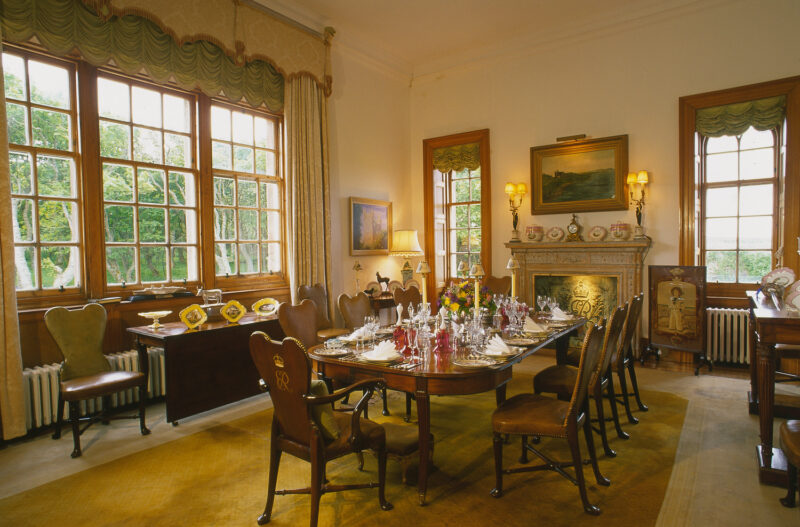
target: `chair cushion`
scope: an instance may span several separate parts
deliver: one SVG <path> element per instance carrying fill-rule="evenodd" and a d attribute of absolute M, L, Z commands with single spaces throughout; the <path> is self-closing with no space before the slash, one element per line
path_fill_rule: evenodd
<path fill-rule="evenodd" d="M 494 432 L 500 433 L 547 436 L 552 437 L 567 437 L 565 422 L 570 402 L 550 398 L 535 394 L 525 393 L 514 396 L 503 403 L 492 414 L 492 424 Z"/>
<path fill-rule="evenodd" d="M 340 336 L 350 333 L 350 330 L 343 328 L 328 328 L 324 329 L 317 330 L 317 336 L 320 341 L 324 341 Z"/>
<path fill-rule="evenodd" d="M 349 442 L 352 428 L 352 414 L 337 412 L 334 417 L 340 430 L 340 434 L 338 439 L 326 445 L 326 457 L 329 459 L 354 451 Z M 383 426 L 368 419 L 360 418 L 359 424 L 362 440 L 362 447 L 375 450 L 385 446 L 386 437 Z"/>
<path fill-rule="evenodd" d="M 789 420 L 781 424 L 780 431 L 780 444 L 785 456 L 790 464 L 796 467 L 800 467 L 800 420 Z"/>
<path fill-rule="evenodd" d="M 381 423 L 385 430 L 386 438 L 386 450 L 388 454 L 393 454 L 402 457 L 413 453 L 419 449 L 419 440 L 418 427 L 410 425 L 403 425 L 391 423 Z"/>
<path fill-rule="evenodd" d="M 333 410 L 331 404 L 320 404 L 312 407 L 312 416 L 315 422 L 320 429 L 324 438 L 328 440 L 335 440 L 339 438 L 341 430 L 334 416 Z M 316 396 L 323 396 L 330 395 L 326 383 L 322 380 L 315 379 L 311 381 L 310 390 L 310 394 Z"/>
<path fill-rule="evenodd" d="M 543 370 L 536 374 L 533 380 L 534 393 L 555 393 L 561 400 L 568 400 L 571 396 L 577 381 L 578 372 L 577 368 L 567 365 L 554 365 Z"/>
<path fill-rule="evenodd" d="M 145 377 L 143 373 L 139 372 L 117 371 L 103 372 L 81 377 L 74 378 L 62 381 L 60 386 L 63 398 L 66 401 L 81 400 L 111 394 L 143 384 Z"/>

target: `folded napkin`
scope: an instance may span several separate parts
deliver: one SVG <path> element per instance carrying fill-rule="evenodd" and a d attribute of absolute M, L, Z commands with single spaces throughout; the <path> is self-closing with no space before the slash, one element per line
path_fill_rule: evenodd
<path fill-rule="evenodd" d="M 499 336 L 495 335 L 489 340 L 485 349 L 484 354 L 488 356 L 502 356 L 509 355 L 514 353 L 503 341 Z"/>
<path fill-rule="evenodd" d="M 362 327 L 352 332 L 351 334 L 340 337 L 342 341 L 343 340 L 348 342 L 352 342 L 357 340 L 366 337 L 366 328 Z"/>
<path fill-rule="evenodd" d="M 556 306 L 552 309 L 551 313 L 552 317 L 552 320 L 568 320 L 572 319 L 572 315 L 567 314 L 560 309 L 560 308 Z"/>
<path fill-rule="evenodd" d="M 362 354 L 362 357 L 368 360 L 391 360 L 399 356 L 399 355 L 395 348 L 394 344 L 390 341 L 382 341 L 377 344 L 374 349 L 368 351 Z"/>
<path fill-rule="evenodd" d="M 541 333 L 547 331 L 547 329 L 538 324 L 529 317 L 531 316 L 526 316 L 524 322 L 523 331 L 529 333 Z"/>

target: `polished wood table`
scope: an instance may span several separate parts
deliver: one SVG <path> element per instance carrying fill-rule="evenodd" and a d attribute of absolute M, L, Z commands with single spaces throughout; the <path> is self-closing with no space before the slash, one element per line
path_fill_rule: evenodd
<path fill-rule="evenodd" d="M 508 362 L 481 369 L 464 369 L 438 359 L 431 353 L 428 361 L 409 369 L 353 361 L 352 357 L 334 358 L 318 355 L 314 352 L 322 345 L 311 348 L 307 354 L 317 362 L 321 373 L 326 377 L 347 384 L 366 378 L 379 377 L 384 380 L 388 388 L 415 394 L 418 415 L 419 449 L 418 488 L 420 506 L 425 504 L 430 454 L 430 395 L 465 395 L 495 390 L 497 405 L 505 400 L 507 383 L 511 379 L 513 365 L 542 348 L 555 344 L 558 363 L 565 363 L 570 336 L 586 323 L 584 319 L 580 319 L 551 333 L 546 339 L 531 346 Z"/>
<path fill-rule="evenodd" d="M 800 315 L 777 308 L 768 296 L 751 291 L 747 293 L 750 305 L 750 327 L 751 353 L 757 352 L 756 361 L 751 356 L 751 392 L 750 396 L 751 410 L 757 410 L 759 417 L 761 443 L 757 448 L 757 457 L 759 465 L 759 479 L 761 483 L 785 487 L 788 483 L 786 460 L 781 450 L 773 447 L 773 419 L 775 415 L 783 417 L 798 417 L 798 408 L 789 401 L 779 405 L 775 405 L 775 381 L 776 359 L 775 344 L 800 345 Z"/>
<path fill-rule="evenodd" d="M 262 393 L 259 387 L 259 376 L 249 352 L 249 337 L 253 331 L 263 331 L 276 340 L 284 336 L 276 317 L 257 317 L 249 312 L 236 324 L 230 324 L 224 321 L 206 323 L 196 330 L 189 330 L 182 322 L 166 323 L 160 328 L 153 329 L 148 326 L 131 327 L 126 330 L 134 335 L 140 353 L 149 346 L 163 347 L 165 358 L 166 396 L 166 420 L 176 426 L 180 419 L 252 396 Z"/>

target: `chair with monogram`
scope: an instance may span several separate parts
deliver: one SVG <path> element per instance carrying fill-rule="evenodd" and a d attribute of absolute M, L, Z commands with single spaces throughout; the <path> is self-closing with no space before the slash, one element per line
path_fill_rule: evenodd
<path fill-rule="evenodd" d="M 313 380 L 311 364 L 301 343 L 290 336 L 281 342 L 273 341 L 263 332 L 254 332 L 250 338 L 250 354 L 261 378 L 262 388 L 268 391 L 274 408 L 271 429 L 270 453 L 267 500 L 264 512 L 258 519 L 260 526 L 270 521 L 275 495 L 298 494 L 309 494 L 311 498 L 310 525 L 316 527 L 318 522 L 320 498 L 325 493 L 377 487 L 379 503 L 382 510 L 392 510 L 392 505 L 385 498 L 386 439 L 384 427 L 361 416 L 375 388 L 380 386 L 381 380 L 377 378 L 366 379 L 329 394 L 326 384 L 320 380 Z M 374 451 L 378 459 L 378 482 L 357 484 L 330 484 L 326 478 L 326 463 L 351 453 L 359 454 L 366 449 Z M 281 455 L 285 452 L 311 464 L 311 486 L 300 489 L 275 491 Z M 332 412 L 332 403 L 342 399 L 355 390 L 365 390 L 352 415 Z"/>
<path fill-rule="evenodd" d="M 313 301 L 309 299 L 305 299 L 295 306 L 288 302 L 281 303 L 278 308 L 278 319 L 285 336 L 297 339 L 307 349 L 321 342 L 316 329 L 317 319 L 317 309 Z"/>
<path fill-rule="evenodd" d="M 298 301 L 309 299 L 314 302 L 316 309 L 316 326 L 318 341 L 323 342 L 329 339 L 347 334 L 349 331 L 344 328 L 334 328 L 328 315 L 328 296 L 325 288 L 322 284 L 318 283 L 312 286 L 306 285 L 301 285 L 298 289 Z"/>

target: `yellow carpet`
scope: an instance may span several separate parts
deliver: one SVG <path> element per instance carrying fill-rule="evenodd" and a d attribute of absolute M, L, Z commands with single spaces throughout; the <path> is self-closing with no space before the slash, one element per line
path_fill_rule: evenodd
<path fill-rule="evenodd" d="M 633 436 L 627 441 L 618 440 L 612 431 L 612 447 L 619 453 L 616 459 L 605 459 L 599 449 L 601 472 L 613 482 L 609 488 L 596 485 L 589 466 L 585 468 L 590 498 L 604 513 L 595 519 L 583 514 L 577 488 L 554 472 L 538 472 L 505 476 L 505 496 L 497 500 L 489 496 L 494 481 L 490 419 L 495 394 L 432 398 L 432 430 L 436 437 L 435 457 L 436 471 L 430 476 L 427 507 L 418 507 L 416 487 L 401 485 L 399 463 L 389 461 L 386 495 L 396 508 L 386 513 L 379 509 L 376 490 L 359 490 L 322 496 L 320 525 L 380 525 L 409 527 L 413 525 L 571 525 L 577 521 L 591 521 L 593 525 L 636 526 L 654 525 L 667 487 L 688 401 L 668 393 L 643 391 L 643 400 L 651 407 L 648 413 L 637 412 L 641 424 L 623 426 Z M 265 503 L 266 489 L 268 434 L 271 412 L 262 412 L 83 471 L 0 501 L 0 524 L 18 526 L 56 525 L 61 526 L 253 526 Z M 276 496 L 271 525 L 292 526 L 308 524 L 308 496 Z M 376 459 L 368 454 L 365 473 L 357 473 L 355 455 L 328 464 L 328 476 L 332 483 L 376 480 Z M 284 454 L 278 479 L 278 488 L 294 488 L 309 484 L 309 465 Z M 508 395 L 530 390 L 530 376 L 515 376 Z M 506 467 L 515 464 L 520 452 L 518 439 L 504 448 Z M 565 442 L 543 442 L 546 452 L 560 452 L 559 459 L 569 459 Z M 389 402 L 394 415 L 388 418 L 398 422 L 403 405 L 399 396 Z M 410 481 L 416 481 L 415 465 L 410 471 Z"/>

